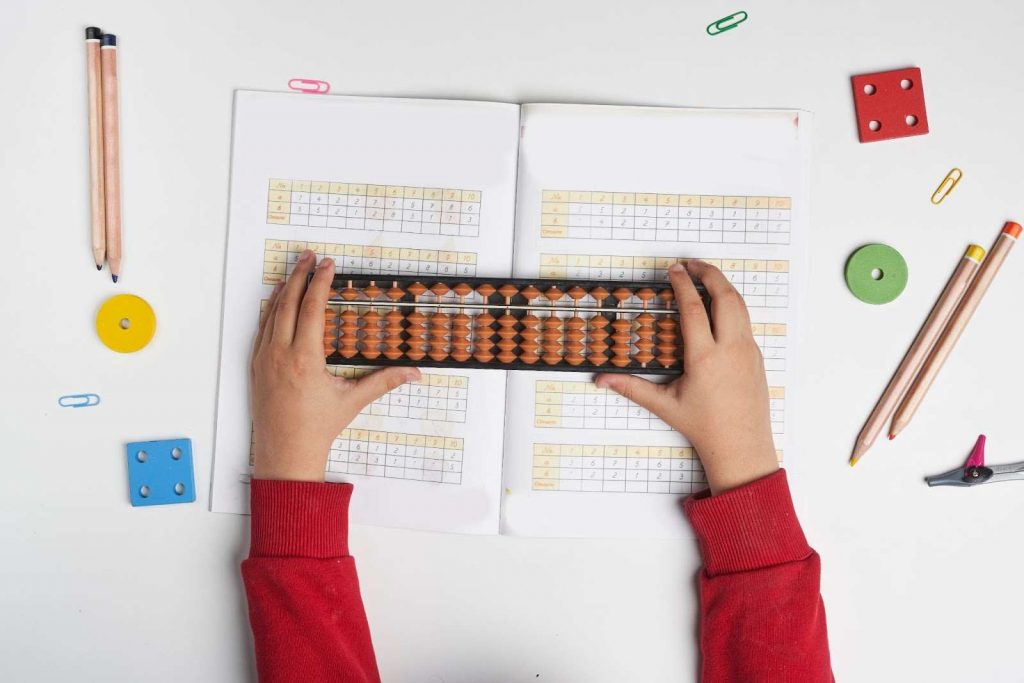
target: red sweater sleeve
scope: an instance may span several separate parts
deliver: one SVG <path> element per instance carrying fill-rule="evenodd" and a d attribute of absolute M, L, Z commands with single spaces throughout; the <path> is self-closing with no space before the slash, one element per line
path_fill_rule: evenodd
<path fill-rule="evenodd" d="M 241 569 L 248 601 L 250 623 L 254 638 L 257 669 L 261 681 L 380 681 L 353 558 L 347 553 L 348 508 L 353 486 L 346 484 L 253 480 L 251 491 L 251 550 Z"/>
<path fill-rule="evenodd" d="M 785 470 L 717 496 L 699 495 L 686 500 L 685 509 L 698 537 L 704 564 L 700 578 L 702 679 L 705 683 L 725 681 L 832 682 L 824 606 L 820 594 L 820 558 L 807 543 L 792 505 Z"/>

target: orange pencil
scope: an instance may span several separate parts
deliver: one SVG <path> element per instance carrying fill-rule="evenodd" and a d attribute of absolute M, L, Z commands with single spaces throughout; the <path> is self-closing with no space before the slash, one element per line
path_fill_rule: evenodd
<path fill-rule="evenodd" d="M 953 313 L 950 319 L 894 416 L 889 435 L 891 440 L 907 426 L 958 340 L 1005 259 L 1021 234 L 1023 228 L 1015 222 L 1007 222 Z"/>
<path fill-rule="evenodd" d="M 119 149 L 119 120 L 117 54 L 117 43 L 115 34 L 104 34 L 101 39 L 102 102 L 105 224 L 106 254 L 113 282 L 117 282 L 120 274 L 122 254 L 120 176 Z"/>
<path fill-rule="evenodd" d="M 91 206 L 91 244 L 97 270 L 102 270 L 105 259 L 105 224 L 103 162 L 102 101 L 100 43 L 102 31 L 95 27 L 88 27 L 85 32 L 86 42 L 89 117 L 90 198 Z"/>
<path fill-rule="evenodd" d="M 968 247 L 922 327 L 859 434 L 849 462 L 852 467 L 871 447 L 896 408 L 946 324 L 976 272 L 986 252 L 982 247 L 973 244 Z"/>

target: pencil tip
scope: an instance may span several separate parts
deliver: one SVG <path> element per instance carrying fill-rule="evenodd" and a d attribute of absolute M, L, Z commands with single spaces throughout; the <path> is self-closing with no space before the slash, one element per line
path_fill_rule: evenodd
<path fill-rule="evenodd" d="M 98 271 L 102 270 L 102 265 L 98 264 L 97 263 L 96 268 Z"/>
<path fill-rule="evenodd" d="M 889 432 L 891 433 L 888 434 L 888 439 L 890 440 L 894 440 L 897 434 Z"/>
<path fill-rule="evenodd" d="M 859 461 L 859 457 L 855 456 L 852 456 L 849 461 L 849 466 L 852 467 L 856 465 Z"/>
<path fill-rule="evenodd" d="M 117 283 L 118 281 L 118 275 L 114 274 L 111 275 L 113 276 L 111 276 L 114 283 Z"/>

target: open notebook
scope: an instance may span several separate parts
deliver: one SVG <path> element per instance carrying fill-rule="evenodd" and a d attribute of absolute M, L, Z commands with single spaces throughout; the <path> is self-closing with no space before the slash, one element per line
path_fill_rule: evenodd
<path fill-rule="evenodd" d="M 811 115 L 803 111 L 690 109 L 470 102 L 238 92 L 235 101 L 230 213 L 212 509 L 234 513 L 247 511 L 251 442 L 246 366 L 261 304 L 306 247 L 336 260 L 338 272 L 570 279 L 662 280 L 673 261 L 695 256 L 718 264 L 745 297 L 765 359 L 772 404 L 771 415 L 780 456 L 793 457 L 785 442 L 793 416 L 791 381 L 797 362 L 797 318 L 807 236 L 807 183 Z M 351 513 L 354 522 L 443 531 L 558 536 L 687 536 L 678 499 L 705 487 L 703 471 L 687 442 L 647 411 L 593 385 L 587 373 L 426 369 L 420 382 L 404 386 L 371 405 L 332 443 L 327 479 L 356 483 Z"/>

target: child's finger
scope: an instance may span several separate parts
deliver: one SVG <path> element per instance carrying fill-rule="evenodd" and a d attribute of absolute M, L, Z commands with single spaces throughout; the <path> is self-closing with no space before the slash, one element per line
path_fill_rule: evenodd
<path fill-rule="evenodd" d="M 273 328 L 275 305 L 282 287 L 282 283 L 277 283 L 274 288 L 265 308 L 262 312 L 260 318 L 260 322 L 255 340 L 253 346 L 253 355 L 260 349 L 262 343 L 265 338 L 270 339 L 273 332 Z"/>
<path fill-rule="evenodd" d="M 355 381 L 353 386 L 346 387 L 344 397 L 353 398 L 362 406 L 368 405 L 390 391 L 407 382 L 419 379 L 421 374 L 418 368 L 400 367 L 388 367 L 364 376 Z"/>
<path fill-rule="evenodd" d="M 673 287 L 680 317 L 680 324 L 684 354 L 701 350 L 714 344 L 714 340 L 703 301 L 685 267 L 678 263 L 672 265 L 668 270 L 669 279 Z"/>
<path fill-rule="evenodd" d="M 705 262 L 698 260 L 692 260 L 687 263 L 687 270 L 705 286 L 711 298 L 711 309 L 713 320 L 713 331 L 716 339 L 734 338 L 751 334 L 749 315 L 742 297 L 719 269 Z"/>
<path fill-rule="evenodd" d="M 289 277 L 278 298 L 275 315 L 274 332 L 271 338 L 275 344 L 290 345 L 294 336 L 299 307 L 306 284 L 307 276 L 312 269 L 315 261 L 315 254 L 310 250 L 305 250 L 300 256 L 295 268 Z"/>
<path fill-rule="evenodd" d="M 597 375 L 594 384 L 600 388 L 610 389 L 651 412 L 666 422 L 670 422 L 664 409 L 670 406 L 666 390 L 666 385 L 655 383 L 640 377 L 625 374 L 606 373 Z"/>
<path fill-rule="evenodd" d="M 329 296 L 334 273 L 334 261 L 329 258 L 323 258 L 320 262 L 303 298 L 299 315 L 293 344 L 303 347 L 312 347 L 318 350 L 323 349 L 323 340 L 325 325 L 325 311 Z"/>

